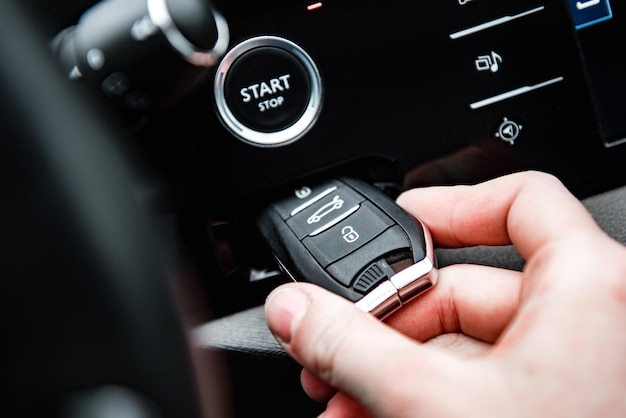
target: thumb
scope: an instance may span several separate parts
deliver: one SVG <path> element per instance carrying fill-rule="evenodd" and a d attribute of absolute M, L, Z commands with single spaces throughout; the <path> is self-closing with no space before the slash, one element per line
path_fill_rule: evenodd
<path fill-rule="evenodd" d="M 373 316 L 360 310 L 348 301 L 317 286 L 305 283 L 295 283 L 281 286 L 267 297 L 265 306 L 266 318 L 270 329 L 288 353 L 306 369 L 332 387 L 348 394 L 367 408 L 376 416 L 402 416 L 408 411 L 428 413 L 444 413 L 451 406 L 444 401 L 455 387 L 455 398 L 460 392 L 470 397 L 472 382 L 469 363 L 417 343 L 381 322 Z M 455 405 L 460 407 L 463 401 Z"/>

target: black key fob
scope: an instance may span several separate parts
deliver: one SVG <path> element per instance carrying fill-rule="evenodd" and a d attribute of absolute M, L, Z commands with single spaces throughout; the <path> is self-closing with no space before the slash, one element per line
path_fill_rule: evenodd
<path fill-rule="evenodd" d="M 398 206 L 394 200 L 375 187 L 359 179 L 342 177 L 308 187 L 299 188 L 291 195 L 270 205 L 259 217 L 258 226 L 269 245 L 281 269 L 295 281 L 305 281 L 317 284 L 354 302 L 358 307 L 383 319 L 399 308 L 405 303 L 434 286 L 437 278 L 433 246 L 429 231 L 421 222 Z"/>

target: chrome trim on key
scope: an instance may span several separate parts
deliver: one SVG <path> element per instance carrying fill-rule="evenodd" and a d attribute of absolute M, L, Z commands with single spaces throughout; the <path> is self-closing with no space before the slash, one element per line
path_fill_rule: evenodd
<path fill-rule="evenodd" d="M 381 319 L 383 319 L 401 307 L 402 303 L 396 289 L 390 281 L 386 280 L 361 299 L 355 303 L 357 307 L 376 316 Z"/>
<path fill-rule="evenodd" d="M 435 259 L 434 248 L 430 232 L 426 226 L 420 222 L 424 232 L 424 239 L 426 247 L 426 256 L 421 260 L 409 267 L 395 274 L 389 279 L 384 281 L 373 290 L 355 303 L 357 307 L 372 314 L 382 320 L 389 316 L 403 305 L 434 286 L 438 279 L 437 270 L 435 266 Z"/>

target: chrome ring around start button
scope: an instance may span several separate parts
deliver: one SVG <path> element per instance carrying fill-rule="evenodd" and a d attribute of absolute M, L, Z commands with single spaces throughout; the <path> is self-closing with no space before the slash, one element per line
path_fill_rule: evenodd
<path fill-rule="evenodd" d="M 312 127 L 320 112 L 322 99 L 321 78 L 318 70 L 310 56 L 300 47 L 294 43 L 283 38 L 271 36 L 261 36 L 249 39 L 237 45 L 227 53 L 218 68 L 215 76 L 214 89 L 217 110 L 223 124 L 241 140 L 254 145 L 268 147 L 286 145 L 300 138 Z M 226 82 L 229 71 L 238 59 L 255 49 L 264 47 L 278 48 L 288 53 L 296 59 L 306 74 L 308 79 L 309 90 L 308 99 L 298 117 L 294 122 L 283 128 L 268 132 L 248 126 L 241 121 L 228 103 L 226 96 Z"/>

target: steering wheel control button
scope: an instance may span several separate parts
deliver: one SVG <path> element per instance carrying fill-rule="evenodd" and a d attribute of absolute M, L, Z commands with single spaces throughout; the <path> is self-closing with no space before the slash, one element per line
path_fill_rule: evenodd
<path fill-rule="evenodd" d="M 278 37 L 263 36 L 247 40 L 237 45 L 227 54 L 217 70 L 214 87 L 217 110 L 224 125 L 239 138 L 249 143 L 260 146 L 277 146 L 289 143 L 299 138 L 309 130 L 318 117 L 321 103 L 321 82 L 319 71 L 310 57 L 304 50 L 292 42 Z"/>

